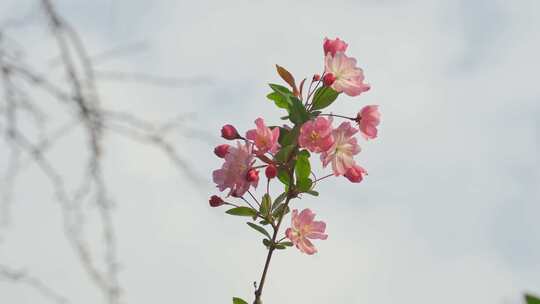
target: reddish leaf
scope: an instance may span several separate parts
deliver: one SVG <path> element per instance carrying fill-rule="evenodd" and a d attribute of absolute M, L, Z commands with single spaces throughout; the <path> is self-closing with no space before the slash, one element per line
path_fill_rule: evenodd
<path fill-rule="evenodd" d="M 293 91 L 293 93 L 295 96 L 299 96 L 299 93 L 295 83 L 295 80 L 292 74 L 284 68 L 278 65 L 276 65 L 277 71 L 280 76 L 286 83 L 290 85 Z"/>
<path fill-rule="evenodd" d="M 304 78 L 301 82 L 299 88 L 299 96 L 302 100 L 302 95 L 304 84 L 306 80 L 306 78 Z"/>

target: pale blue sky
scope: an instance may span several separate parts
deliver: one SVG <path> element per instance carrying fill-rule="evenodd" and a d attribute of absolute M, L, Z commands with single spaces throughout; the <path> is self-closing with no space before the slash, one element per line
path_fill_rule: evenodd
<path fill-rule="evenodd" d="M 204 77 L 208 83 L 194 87 L 167 89 L 105 81 L 100 86 L 104 102 L 110 108 L 128 110 L 151 119 L 164 120 L 186 111 L 197 115 L 188 125 L 215 135 L 201 140 L 177 135 L 177 145 L 207 183 L 195 190 L 158 151 L 110 136 L 108 181 L 118 205 L 115 213 L 122 266 L 120 277 L 126 303 L 229 303 L 232 295 L 252 299 L 251 281 L 258 280 L 265 254 L 257 235 L 242 222 L 207 206 L 206 195 L 215 194 L 209 173 L 221 163 L 213 155 L 212 146 L 219 143 L 219 127 L 228 122 L 245 131 L 259 115 L 276 124 L 280 113 L 265 98 L 268 82 L 278 81 L 272 64 L 284 65 L 300 79 L 319 71 L 322 65 L 322 38 L 338 36 L 350 44 L 349 54 L 356 56 L 373 90 L 357 98 L 344 97 L 330 109 L 335 113 L 353 114 L 365 104 L 380 104 L 383 117 L 378 140 L 364 144 L 358 161 L 371 173 L 360 186 L 337 178 L 322 185 L 320 198 L 298 201 L 298 208 L 311 207 L 328 225 L 329 240 L 317 243 L 320 253 L 311 257 L 290 249 L 273 259 L 265 294 L 265 303 L 367 303 L 372 304 L 417 303 L 519 303 L 522 291 L 540 291 L 540 161 L 540 88 L 537 75 L 540 65 L 540 2 L 534 0 L 506 1 L 177 1 L 57 1 L 59 10 L 78 28 L 92 54 L 134 42 L 145 42 L 142 50 L 128 56 L 100 63 L 97 68 L 183 77 Z M 31 270 L 76 303 L 93 304 L 102 300 L 98 292 L 87 280 L 62 235 L 58 211 L 43 177 L 30 167 L 24 174 L 25 185 L 19 185 L 11 227 L 1 231 L 0 262 Z M 50 49 L 37 14 L 30 25 L 13 33 L 28 45 L 30 60 L 43 65 L 51 58 L 40 55 Z M 29 288 L 0 281 L 0 303 L 48 303 Z M 0 21 L 30 12 L 35 1 L 5 0 L 0 4 Z M 54 152 L 57 158 L 75 162 L 74 147 L 68 140 Z"/>

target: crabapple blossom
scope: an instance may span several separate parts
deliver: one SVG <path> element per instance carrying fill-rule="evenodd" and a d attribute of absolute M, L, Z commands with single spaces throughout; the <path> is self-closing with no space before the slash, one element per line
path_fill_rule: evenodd
<path fill-rule="evenodd" d="M 380 113 L 378 110 L 378 105 L 369 105 L 362 108 L 358 114 L 356 120 L 359 126 L 360 131 L 362 135 L 365 139 L 376 139 L 378 131 L 377 128 L 380 122 Z"/>
<path fill-rule="evenodd" d="M 325 168 L 331 162 L 334 175 L 337 176 L 345 174 L 349 168 L 353 167 L 355 163 L 353 157 L 355 155 L 359 153 L 361 149 L 357 142 L 357 139 L 353 136 L 359 131 L 348 122 L 342 122 L 339 127 L 333 130 L 332 134 L 334 138 L 334 143 L 329 149 L 321 154 L 321 159 Z"/>
<path fill-rule="evenodd" d="M 230 188 L 229 195 L 234 194 L 234 196 L 241 196 L 248 190 L 250 186 L 257 187 L 257 181 L 247 181 L 246 176 L 247 172 L 251 169 L 254 162 L 254 158 L 251 144 L 249 143 L 241 144 L 238 142 L 236 147 L 230 146 L 225 157 L 225 162 L 220 169 L 213 171 L 213 179 L 220 191 L 223 191 Z"/>
<path fill-rule="evenodd" d="M 324 55 L 330 54 L 333 56 L 338 52 L 345 52 L 348 46 L 348 44 L 338 38 L 337 38 L 333 40 L 326 38 L 325 38 L 323 43 Z"/>
<path fill-rule="evenodd" d="M 304 209 L 299 214 L 297 209 L 293 209 L 292 214 L 291 227 L 287 229 L 285 233 L 287 238 L 301 251 L 309 255 L 311 255 L 317 252 L 317 250 L 313 244 L 309 239 L 317 239 L 326 240 L 328 236 L 324 233 L 326 228 L 326 223 L 322 221 L 314 221 L 315 215 L 310 209 Z"/>
<path fill-rule="evenodd" d="M 364 75 L 356 60 L 346 55 L 348 44 L 338 38 L 334 39 L 325 38 L 323 43 L 324 55 L 324 70 L 306 77 L 297 78 L 283 67 L 276 64 L 277 73 L 285 83 L 269 85 L 272 91 L 266 96 L 281 112 L 279 116 L 284 122 L 278 127 L 268 127 L 262 117 L 255 118 L 255 128 L 247 130 L 244 137 L 230 124 L 224 125 L 220 135 L 227 140 L 236 140 L 235 144 L 222 144 L 215 147 L 214 152 L 222 161 L 221 167 L 212 173 L 214 182 L 221 193 L 227 190 L 225 199 L 213 194 L 209 200 L 210 207 L 229 206 L 227 214 L 248 219 L 247 225 L 263 237 L 262 244 L 268 249 L 260 281 L 256 282 L 253 303 L 260 304 L 272 256 L 283 249 L 294 246 L 307 255 L 314 255 L 317 251 L 313 239 L 327 240 L 325 221 L 315 221 L 315 214 L 309 209 L 292 209 L 293 204 L 303 204 L 306 200 L 296 200 L 310 196 L 318 197 L 320 183 L 329 181 L 327 177 L 342 176 L 353 183 L 361 183 L 367 174 L 367 170 L 358 165 L 354 158 L 361 151 L 357 138 L 357 133 L 367 139 L 377 138 L 377 128 L 380 122 L 380 114 L 376 105 L 366 105 L 353 117 L 347 114 L 335 114 L 327 110 L 342 93 L 354 97 L 371 88 L 364 81 Z M 319 178 L 314 160 L 320 158 L 323 169 L 333 172 Z M 282 226 L 287 216 L 291 216 L 291 226 L 286 229 L 284 238 Z M 257 188 L 263 168 L 266 177 L 262 191 Z M 233 298 L 233 303 L 248 303 L 243 299 Z M 342 120 L 337 128 L 332 127 L 334 120 Z M 304 85 L 311 76 L 311 81 Z"/>
<path fill-rule="evenodd" d="M 331 73 L 335 76 L 335 80 L 331 86 L 335 91 L 344 93 L 350 96 L 356 96 L 370 89 L 369 85 L 364 83 L 364 77 L 362 69 L 358 68 L 356 65 L 356 59 L 349 57 L 343 53 L 339 52 L 332 56 L 331 54 L 327 54 L 325 58 L 325 73 Z"/>
<path fill-rule="evenodd" d="M 312 152 L 322 152 L 327 150 L 331 147 L 334 142 L 334 138 L 332 134 L 332 118 L 327 119 L 327 118 L 320 116 L 315 119 L 305 122 L 302 126 L 300 130 L 300 134 L 298 140 L 299 146 L 307 149 Z"/>
<path fill-rule="evenodd" d="M 254 141 L 258 154 L 263 154 L 267 152 L 275 153 L 279 148 L 279 144 L 278 142 L 280 130 L 277 128 L 271 129 L 266 126 L 262 118 L 258 118 L 254 121 L 257 127 L 258 128 L 247 131 L 246 136 L 247 139 Z"/>

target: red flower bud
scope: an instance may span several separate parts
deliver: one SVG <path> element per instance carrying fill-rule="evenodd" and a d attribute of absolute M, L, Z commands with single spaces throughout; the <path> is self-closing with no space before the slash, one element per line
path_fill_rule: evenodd
<path fill-rule="evenodd" d="M 222 137 L 229 140 L 232 140 L 240 138 L 240 136 L 234 126 L 227 124 L 222 127 L 221 132 Z"/>
<path fill-rule="evenodd" d="M 332 85 L 335 82 L 336 78 L 333 73 L 328 73 L 323 76 L 323 84 L 328 87 Z"/>
<path fill-rule="evenodd" d="M 230 146 L 226 144 L 223 144 L 216 147 L 215 146 L 214 152 L 216 155 L 217 156 L 221 158 L 224 158 L 227 153 Z"/>
<path fill-rule="evenodd" d="M 350 181 L 354 183 L 360 183 L 363 179 L 364 175 L 366 175 L 367 171 L 363 168 L 357 165 L 352 166 L 354 167 L 349 168 L 345 174 L 343 175 Z"/>
<path fill-rule="evenodd" d="M 319 81 L 320 79 L 320 75 L 318 74 L 314 74 L 313 77 L 312 81 L 315 82 L 315 81 Z"/>
<path fill-rule="evenodd" d="M 209 199 L 209 203 L 211 207 L 218 207 L 224 204 L 223 198 L 222 200 L 219 196 L 215 195 L 214 195 Z"/>
<path fill-rule="evenodd" d="M 272 179 L 272 178 L 276 177 L 277 173 L 277 169 L 275 165 L 271 164 L 266 167 L 265 174 L 268 179 Z"/>
<path fill-rule="evenodd" d="M 258 171 L 254 169 L 249 169 L 246 175 L 246 180 L 249 182 L 258 182 L 259 178 L 259 173 Z"/>

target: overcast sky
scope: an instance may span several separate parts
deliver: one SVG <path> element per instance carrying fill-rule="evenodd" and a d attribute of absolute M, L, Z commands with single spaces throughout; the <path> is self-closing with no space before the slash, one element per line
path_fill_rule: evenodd
<path fill-rule="evenodd" d="M 540 45 L 540 2 L 536 0 L 502 1 L 474 0 L 448 1 L 346 0 L 324 1 L 223 1 L 57 0 L 59 11 L 78 29 L 91 53 L 96 54 L 120 45 L 142 42 L 137 52 L 97 64 L 99 69 L 202 79 L 201 83 L 183 88 L 166 88 L 102 80 L 99 87 L 106 107 L 126 110 L 158 122 L 186 112 L 195 115 L 186 125 L 202 132 L 176 135 L 176 145 L 203 180 L 197 189 L 157 150 L 110 135 L 106 155 L 107 180 L 116 203 L 115 218 L 122 269 L 120 275 L 124 303 L 229 303 L 232 295 L 252 300 L 252 282 L 259 279 L 266 254 L 259 237 L 240 220 L 208 207 L 207 196 L 216 193 L 210 173 L 221 164 L 211 151 L 219 142 L 219 128 L 225 123 L 233 123 L 241 130 L 252 128 L 255 118 L 262 116 L 271 124 L 278 124 L 280 113 L 265 97 L 269 90 L 265 83 L 278 81 L 273 64 L 281 64 L 302 79 L 322 70 L 322 38 L 338 36 L 349 43 L 349 54 L 356 57 L 373 89 L 357 98 L 342 97 L 331 107 L 332 112 L 353 115 L 365 104 L 379 104 L 383 116 L 378 140 L 363 143 L 358 162 L 370 172 L 362 184 L 352 184 L 341 178 L 329 180 L 320 187 L 321 196 L 294 202 L 298 208 L 311 208 L 327 224 L 328 240 L 316 242 L 320 252 L 311 257 L 292 249 L 275 255 L 264 292 L 264 303 L 352 303 L 391 304 L 519 303 L 523 291 L 540 292 L 540 86 L 538 80 Z M 103 300 L 84 274 L 63 235 L 60 214 L 48 184 L 36 168 L 29 167 L 20 178 L 10 226 L 1 230 L 0 263 L 29 270 L 75 303 L 94 304 Z M 53 57 L 39 12 L 28 19 L 28 26 L 13 32 L 27 47 L 29 60 L 43 66 Z M 46 299 L 28 287 L 0 280 L 0 303 L 48 303 Z M 1 0 L 0 21 L 36 11 L 35 0 Z M 72 137 L 52 152 L 57 159 L 75 163 L 79 153 Z M 0 146 L 0 156 L 7 152 Z M 7 166 L 3 156 L 0 166 Z"/>

